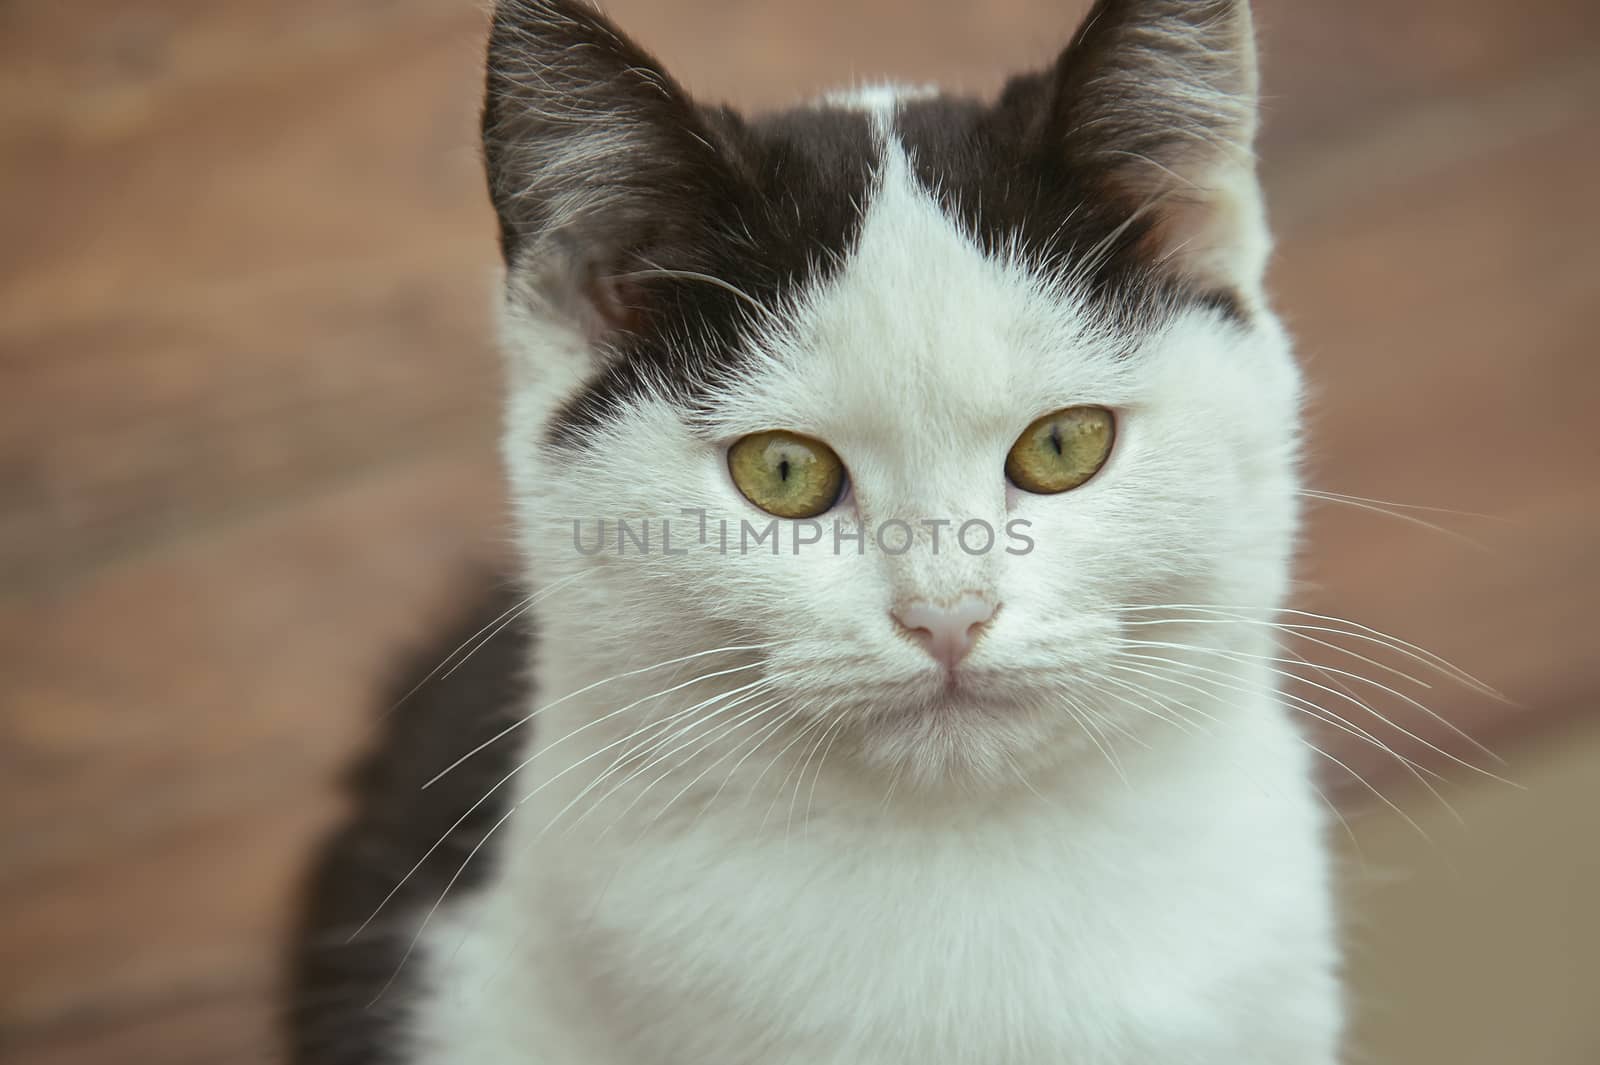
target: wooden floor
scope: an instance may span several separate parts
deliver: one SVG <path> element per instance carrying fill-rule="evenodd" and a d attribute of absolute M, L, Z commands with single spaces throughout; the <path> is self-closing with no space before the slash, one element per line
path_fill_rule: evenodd
<path fill-rule="evenodd" d="M 476 562 L 501 552 L 506 537 L 492 454 L 495 371 L 486 325 L 496 252 L 473 149 L 482 3 L 472 0 L 14 0 L 0 5 L 0 784 L 0 1057 L 42 1065 L 275 1061 L 271 1006 L 281 933 L 309 845 L 336 812 L 333 778 L 366 733 L 374 684 L 393 648 L 421 632 Z M 1342 0 L 1337 4 L 1260 0 L 1270 114 L 1262 155 L 1281 242 L 1274 287 L 1303 351 L 1313 390 L 1310 478 L 1318 489 L 1472 513 L 1405 512 L 1446 532 L 1346 504 L 1314 507 L 1299 603 L 1423 642 L 1513 696 L 1517 710 L 1446 686 L 1428 704 L 1508 752 L 1514 768 L 1520 735 L 1560 729 L 1595 709 L 1600 677 L 1592 614 L 1597 588 L 1600 337 L 1600 7 L 1591 0 Z M 989 92 L 1007 69 L 1045 61 L 1082 6 L 1053 0 L 972 2 L 613 0 L 608 7 L 700 92 L 755 107 L 782 103 L 831 85 L 886 74 Z M 1387 792 L 1405 792 L 1392 770 L 1347 744 L 1341 756 Z M 1408 726 L 1447 745 L 1441 725 L 1413 711 Z"/>

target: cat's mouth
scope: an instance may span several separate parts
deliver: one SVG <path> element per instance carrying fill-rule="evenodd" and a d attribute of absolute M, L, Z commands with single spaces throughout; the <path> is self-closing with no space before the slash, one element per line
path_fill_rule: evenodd
<path fill-rule="evenodd" d="M 966 715 L 991 716 L 1017 708 L 1027 695 L 997 671 L 963 665 L 950 669 L 935 667 L 877 690 L 867 689 L 859 691 L 861 699 L 891 717 L 930 715 L 954 718 Z"/>
<path fill-rule="evenodd" d="M 992 675 L 986 676 L 984 671 L 976 670 L 966 666 L 958 666 L 950 669 L 938 671 L 938 690 L 933 700 L 935 709 L 948 710 L 961 705 L 994 697 L 996 687 Z"/>

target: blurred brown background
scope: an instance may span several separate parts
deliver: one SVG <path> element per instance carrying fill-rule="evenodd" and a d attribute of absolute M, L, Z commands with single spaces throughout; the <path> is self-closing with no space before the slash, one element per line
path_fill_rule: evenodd
<path fill-rule="evenodd" d="M 368 732 L 376 680 L 391 653 L 451 603 L 463 574 L 506 542 L 493 456 L 496 369 L 487 327 L 496 251 L 474 151 L 482 18 L 477 0 L 8 0 L 0 3 L 0 901 L 0 1057 L 39 1064 L 270 1062 L 280 939 L 309 846 L 338 810 L 334 777 Z M 1600 1061 L 1600 665 L 1595 633 L 1600 300 L 1600 5 L 1591 0 L 1259 0 L 1269 102 L 1262 161 L 1281 243 L 1274 285 L 1314 384 L 1310 478 L 1315 488 L 1452 511 L 1400 511 L 1446 531 L 1346 504 L 1313 506 L 1299 603 L 1422 642 L 1511 695 L 1514 708 L 1441 683 L 1425 701 L 1505 755 L 1517 791 L 1410 748 L 1445 774 L 1459 823 L 1386 759 L 1330 736 L 1329 749 L 1420 824 L 1427 839 L 1331 763 L 1327 786 L 1346 813 L 1356 1063 L 1592 1065 Z M 1087 4 L 1073 1 L 613 0 L 609 9 L 701 94 L 758 108 L 882 74 L 989 93 L 1007 71 L 1049 59 Z M 1425 714 L 1391 703 L 1405 726 L 1455 752 L 1471 753 Z"/>

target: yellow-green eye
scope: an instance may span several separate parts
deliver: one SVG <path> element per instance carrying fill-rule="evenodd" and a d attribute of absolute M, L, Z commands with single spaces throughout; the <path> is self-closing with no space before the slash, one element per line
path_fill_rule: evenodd
<path fill-rule="evenodd" d="M 779 517 L 793 519 L 811 518 L 826 512 L 838 501 L 844 484 L 845 468 L 835 452 L 820 441 L 791 432 L 776 430 L 752 434 L 735 442 L 729 452 L 728 460 L 731 476 L 742 494 L 757 507 Z"/>
<path fill-rule="evenodd" d="M 1095 475 L 1108 458 L 1115 434 L 1115 420 L 1109 409 L 1093 406 L 1079 406 L 1061 410 L 1037 419 L 1022 433 L 1009 452 L 1005 467 L 1008 478 L 1019 488 L 1035 494 L 1056 494 L 1079 487 Z"/>

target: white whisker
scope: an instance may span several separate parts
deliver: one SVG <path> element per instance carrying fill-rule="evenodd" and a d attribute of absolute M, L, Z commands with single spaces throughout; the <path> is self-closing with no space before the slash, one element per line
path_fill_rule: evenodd
<path fill-rule="evenodd" d="M 636 676 L 662 668 L 715 654 L 737 651 L 759 650 L 769 645 L 762 644 L 745 644 L 728 646 L 695 653 L 611 676 L 585 686 L 540 707 L 502 730 L 473 748 L 448 765 L 423 785 L 424 789 L 430 787 L 465 762 L 515 731 L 530 723 L 546 711 L 608 683 Z M 746 664 L 726 671 L 699 676 L 691 680 L 663 690 L 613 712 L 608 717 L 636 707 L 640 703 L 669 694 L 700 681 L 755 667 Z M 600 718 L 591 724 L 596 724 L 607 718 Z"/>
<path fill-rule="evenodd" d="M 1311 679 L 1276 666 L 1297 664 L 1294 660 L 1269 655 L 1158 641 L 1124 641 L 1126 645 L 1208 653 L 1237 661 L 1242 660 L 1261 662 L 1273 667 L 1272 672 L 1291 680 L 1306 684 L 1344 699 L 1351 698 L 1345 694 Z M 1426 714 L 1471 743 L 1486 755 L 1493 756 L 1486 748 L 1439 714 L 1416 699 L 1388 685 L 1355 672 L 1319 664 L 1318 669 L 1370 686 L 1395 697 Z M 1355 703 L 1374 717 L 1438 754 L 1465 768 L 1501 783 L 1514 787 L 1518 785 L 1456 755 L 1406 729 L 1357 698 Z"/>

